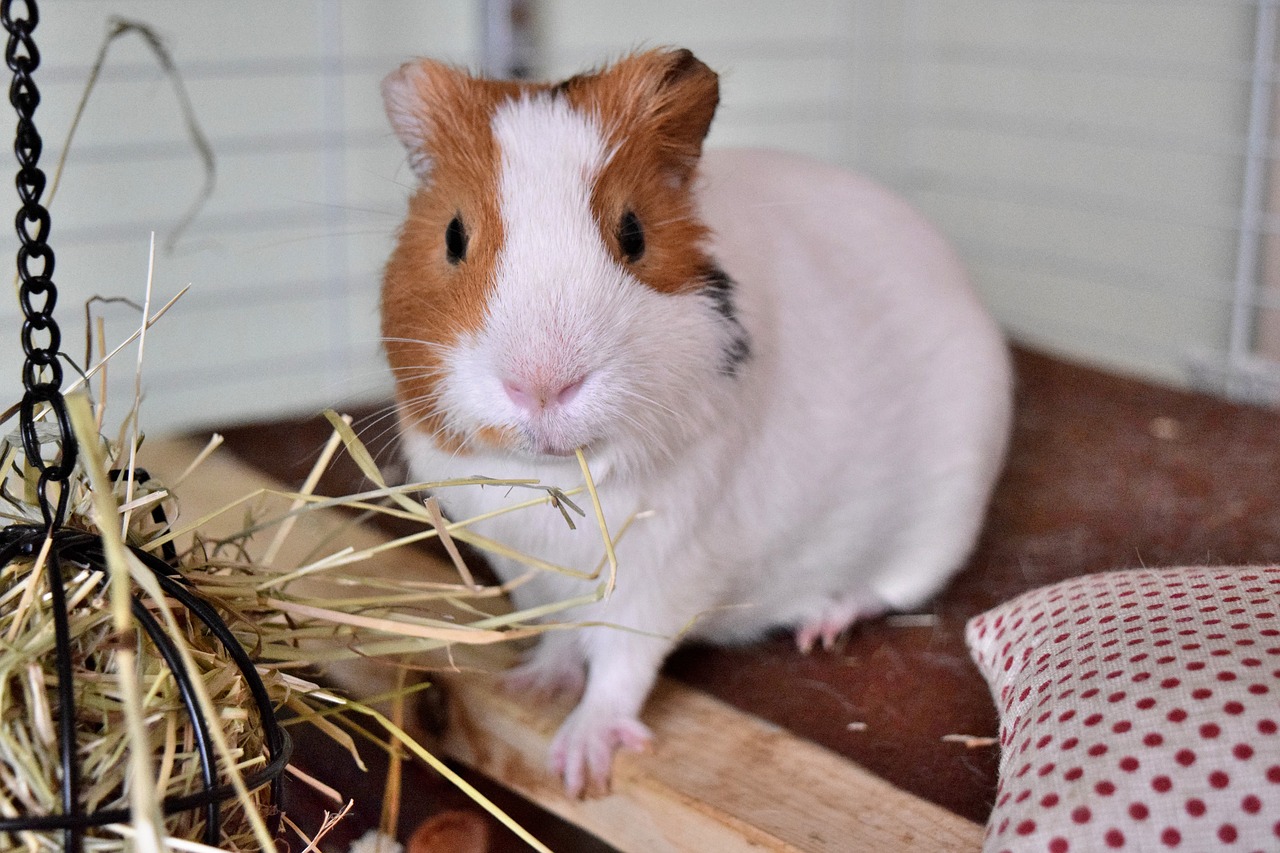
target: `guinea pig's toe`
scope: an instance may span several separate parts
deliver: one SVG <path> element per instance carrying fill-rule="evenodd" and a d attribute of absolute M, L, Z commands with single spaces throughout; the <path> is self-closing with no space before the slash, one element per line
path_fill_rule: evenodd
<path fill-rule="evenodd" d="M 814 650 L 820 641 L 823 649 L 828 651 L 832 649 L 839 637 L 849 626 L 853 620 L 844 620 L 832 615 L 825 615 L 817 619 L 806 623 L 796 630 L 795 639 L 797 647 L 801 653 L 808 654 Z"/>
<path fill-rule="evenodd" d="M 812 651 L 816 644 L 820 633 L 819 627 L 813 623 L 806 623 L 796 629 L 795 636 L 795 640 L 797 648 L 802 654 L 808 654 Z"/>
<path fill-rule="evenodd" d="M 652 745 L 652 733 L 643 723 L 632 717 L 619 716 L 578 706 L 567 719 L 553 740 L 550 752 L 550 769 L 562 777 L 567 795 L 573 799 L 609 794 L 615 752 L 620 748 L 635 752 L 647 751 Z"/>
<path fill-rule="evenodd" d="M 832 650 L 841 635 L 859 621 L 876 617 L 886 611 L 886 605 L 872 593 L 851 594 L 824 602 L 811 617 L 797 628 L 795 638 L 798 649 L 806 654 L 812 651 L 820 640 L 824 650 Z"/>
<path fill-rule="evenodd" d="M 642 753 L 651 751 L 653 744 L 653 735 L 649 728 L 636 719 L 619 720 L 613 733 L 618 747 L 633 752 Z"/>

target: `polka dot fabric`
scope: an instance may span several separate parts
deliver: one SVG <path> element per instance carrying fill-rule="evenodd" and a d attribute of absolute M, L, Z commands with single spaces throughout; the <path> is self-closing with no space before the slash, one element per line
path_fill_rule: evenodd
<path fill-rule="evenodd" d="M 972 619 L 967 626 L 967 644 L 988 681 L 1001 715 L 999 788 L 983 848 L 990 853 L 1081 853 L 1085 851 L 1280 851 L 1280 568 L 1184 568 L 1113 572 L 1074 579 L 1027 593 Z"/>

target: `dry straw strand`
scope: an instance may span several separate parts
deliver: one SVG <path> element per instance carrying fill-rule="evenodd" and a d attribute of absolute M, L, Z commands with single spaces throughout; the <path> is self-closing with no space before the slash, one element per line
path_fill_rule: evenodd
<path fill-rule="evenodd" d="M 80 395 L 67 398 L 67 406 L 82 454 L 82 464 L 88 475 L 106 558 L 112 576 L 110 587 L 113 613 L 117 631 L 123 633 L 131 622 L 129 614 L 129 579 L 141 587 L 156 605 L 173 636 L 182 636 L 183 632 L 151 572 L 126 550 L 121 539 L 115 535 L 114 515 L 118 515 L 111 486 L 99 448 L 99 440 L 93 429 L 93 418 L 87 400 Z M 198 676 L 190 679 L 201 712 L 210 723 L 209 732 L 224 765 L 224 769 L 258 842 L 264 850 L 271 849 L 274 843 L 262 817 L 245 784 L 222 726 L 217 724 L 220 718 L 219 710 L 209 695 L 206 683 Z M 141 711 L 135 705 L 132 712 L 136 717 L 130 720 L 131 755 L 134 768 L 134 786 L 151 784 L 150 769 L 141 766 L 151 758 L 151 750 L 141 723 Z M 147 814 L 158 810 L 158 796 L 154 790 L 135 793 L 134 818 L 136 827 Z M 199 671 L 188 645 L 180 642 L 174 644 L 185 668 L 193 675 Z M 138 825 L 138 842 L 148 837 L 148 825 Z M 121 669 L 133 662 L 130 650 L 122 649 L 128 660 L 121 660 Z M 126 714 L 131 714 L 126 700 Z"/>
<path fill-rule="evenodd" d="M 600 503 L 597 490 L 582 448 L 576 448 L 575 453 L 582 472 L 603 541 L 609 569 L 608 581 L 604 594 L 606 598 L 611 595 L 616 585 L 617 561 L 613 541 L 609 534 L 603 509 Z"/>

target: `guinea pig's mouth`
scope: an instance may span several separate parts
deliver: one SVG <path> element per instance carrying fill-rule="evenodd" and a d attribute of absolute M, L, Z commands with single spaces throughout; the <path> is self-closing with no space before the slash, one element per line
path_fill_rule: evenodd
<path fill-rule="evenodd" d="M 521 450 L 535 457 L 552 457 L 558 459 L 572 458 L 580 447 L 585 450 L 593 443 L 590 436 L 584 435 L 585 429 L 566 428 L 565 424 L 555 423 L 524 423 L 517 428 L 520 441 Z"/>
<path fill-rule="evenodd" d="M 559 458 L 567 458 L 575 455 L 576 449 L 566 449 L 549 445 L 535 447 L 533 451 L 539 455 L 553 456 Z"/>

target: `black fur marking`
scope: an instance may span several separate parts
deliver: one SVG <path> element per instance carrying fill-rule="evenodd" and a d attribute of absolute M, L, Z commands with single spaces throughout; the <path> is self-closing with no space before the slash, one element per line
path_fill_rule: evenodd
<path fill-rule="evenodd" d="M 575 87 L 581 83 L 586 75 L 578 74 L 563 80 L 556 84 L 550 89 L 550 93 L 553 99 L 565 96 L 570 89 Z"/>
<path fill-rule="evenodd" d="M 689 49 L 680 49 L 673 52 L 668 53 L 667 58 L 670 63 L 663 78 L 663 85 L 669 85 L 674 83 L 705 66 Z"/>
<path fill-rule="evenodd" d="M 704 274 L 701 292 L 706 295 L 715 309 L 729 328 L 730 335 L 722 355 L 720 373 L 731 378 L 737 376 L 741 365 L 751 357 L 750 337 L 737 315 L 735 296 L 736 283 L 719 267 L 713 266 Z"/>

